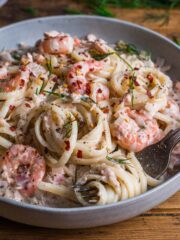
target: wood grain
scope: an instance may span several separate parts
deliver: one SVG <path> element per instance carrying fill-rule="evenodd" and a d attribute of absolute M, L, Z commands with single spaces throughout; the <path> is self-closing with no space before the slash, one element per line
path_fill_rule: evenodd
<path fill-rule="evenodd" d="M 81 240 L 79 239 L 88 240 L 90 239 L 95 240 L 150 240 L 180 240 L 180 191 L 167 201 L 140 216 L 124 222 L 112 225 L 90 229 L 74 230 L 58 230 L 38 228 L 15 223 L 0 217 L 0 240 L 19 240 L 23 239 L 28 240 L 51 240 L 60 240 L 58 239 L 67 240 L 73 239 Z M 62 0 L 56 1 L 58 0 L 30 0 L 26 1 L 22 0 L 9 0 L 7 4 L 2 8 L 0 8 L 0 26 L 2 26 L 18 21 L 34 17 L 57 15 L 65 13 L 64 9 L 68 7 L 72 8 L 76 8 L 88 14 L 90 11 L 87 7 L 74 1 Z M 170 19 L 168 23 L 162 26 L 162 22 L 154 22 L 150 20 L 144 22 L 144 18 L 147 13 L 151 13 L 156 14 L 165 12 L 165 10 L 160 10 L 138 9 L 134 10 L 124 9 L 115 9 L 111 8 L 112 12 L 116 15 L 117 18 L 130 21 L 150 28 L 170 38 L 174 36 L 180 37 L 180 29 L 179 25 L 180 21 L 180 10 L 178 9 L 171 10 L 169 13 Z M 25 9 L 30 7 L 35 8 L 36 14 L 28 13 Z"/>
<path fill-rule="evenodd" d="M 79 239 L 88 240 L 98 240 L 102 239 L 109 240 L 125 240 L 129 239 L 134 240 L 172 240 L 179 240 L 180 232 L 180 216 L 172 215 L 153 216 L 143 216 L 137 217 L 128 221 L 107 226 L 88 229 L 70 230 L 58 230 L 38 228 L 23 225 L 12 222 L 2 219 L 0 226 L 0 239 L 7 240 L 18 240 L 22 239 L 31 240 L 48 240 L 52 239 L 54 240 L 58 239 L 67 240 L 81 240 Z"/>

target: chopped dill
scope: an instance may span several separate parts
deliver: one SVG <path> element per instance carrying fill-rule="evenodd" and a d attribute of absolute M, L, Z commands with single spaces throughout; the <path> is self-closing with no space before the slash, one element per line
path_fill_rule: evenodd
<path fill-rule="evenodd" d="M 67 14 L 73 14 L 71 15 L 76 14 L 82 14 L 84 13 L 78 10 L 79 9 L 71 8 L 68 7 L 64 9 L 64 12 Z"/>
<path fill-rule="evenodd" d="M 69 138 L 72 130 L 72 124 L 75 120 L 76 122 L 76 119 L 72 120 L 70 119 L 65 125 L 64 123 L 65 135 L 64 134 L 63 138 Z"/>
<path fill-rule="evenodd" d="M 105 54 L 100 54 L 95 51 L 89 51 L 89 52 L 91 55 L 91 57 L 98 61 L 102 60 L 111 55 L 115 53 L 114 52 L 104 53 Z"/>
<path fill-rule="evenodd" d="M 85 102 L 90 103 L 95 103 L 96 105 L 96 102 L 91 98 L 87 96 L 81 96 L 81 98 L 80 99 Z"/>
<path fill-rule="evenodd" d="M 163 26 L 168 24 L 170 19 L 170 15 L 169 11 L 165 11 L 164 13 L 146 13 L 144 16 L 143 21 L 147 21 L 160 22 L 160 26 Z"/>
<path fill-rule="evenodd" d="M 148 60 L 150 57 L 150 53 L 146 52 L 148 51 L 142 50 L 140 50 L 136 47 L 137 46 L 131 43 L 126 43 L 123 41 L 119 41 L 117 44 L 116 48 L 114 49 L 118 52 L 122 53 L 126 53 L 132 55 L 134 54 L 138 56 L 139 59 L 144 60 Z"/>
<path fill-rule="evenodd" d="M 50 59 L 46 59 L 46 66 L 49 72 L 49 76 L 47 77 L 50 77 L 53 71 L 52 63 L 51 58 Z"/>
<path fill-rule="evenodd" d="M 53 91 L 44 91 L 46 90 L 42 91 L 49 94 L 49 95 L 53 95 L 66 101 L 70 100 L 71 99 L 70 95 L 63 93 L 57 93 Z"/>
<path fill-rule="evenodd" d="M 38 14 L 38 10 L 32 7 L 25 7 L 27 8 L 22 8 L 23 11 L 34 16 L 36 16 Z"/>
<path fill-rule="evenodd" d="M 111 157 L 110 158 L 107 154 L 106 159 L 116 163 L 123 164 L 130 164 L 126 161 L 128 161 L 128 159 L 116 159 Z"/>

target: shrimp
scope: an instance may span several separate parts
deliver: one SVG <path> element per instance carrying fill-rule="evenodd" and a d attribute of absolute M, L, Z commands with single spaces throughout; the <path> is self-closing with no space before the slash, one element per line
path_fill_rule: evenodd
<path fill-rule="evenodd" d="M 73 65 L 69 72 L 68 73 L 67 78 L 67 82 L 71 90 L 71 91 L 80 93 L 81 94 L 85 94 L 85 93 L 89 94 L 89 86 L 88 81 L 86 75 L 90 72 L 94 72 L 102 69 L 103 65 L 104 64 L 100 61 L 90 60 L 88 61 L 81 61 Z"/>
<path fill-rule="evenodd" d="M 40 51 L 40 52 L 45 53 L 58 55 L 59 54 L 68 54 L 72 52 L 74 45 L 74 40 L 70 35 L 62 33 L 60 33 L 56 31 L 53 31 L 45 33 L 45 37 L 43 41 L 40 42 L 38 46 Z"/>
<path fill-rule="evenodd" d="M 4 93 L 5 92 L 9 92 L 13 91 L 17 89 L 23 89 L 26 84 L 29 78 L 29 71 L 26 67 L 24 68 L 18 72 L 15 76 L 11 77 L 11 75 L 9 78 L 8 74 L 5 79 L 2 80 L 4 81 L 0 81 L 0 89 L 2 89 Z"/>
<path fill-rule="evenodd" d="M 94 101 L 98 103 L 99 102 L 103 101 L 104 100 L 108 100 L 109 98 L 109 89 L 105 84 L 98 82 L 94 82 L 96 83 L 90 83 L 90 96 Z"/>
<path fill-rule="evenodd" d="M 160 140 L 161 135 L 162 137 L 161 131 L 156 120 L 149 116 L 148 116 L 146 112 L 142 110 L 141 111 L 133 110 L 132 110 L 128 107 L 126 107 L 124 111 L 118 113 L 118 116 L 116 120 L 111 125 L 111 129 L 112 135 L 118 144 L 120 146 L 130 151 L 132 151 L 136 152 L 140 151 L 151 144 L 155 143 L 156 141 Z"/>
<path fill-rule="evenodd" d="M 36 149 L 29 146 L 27 146 L 19 144 L 14 144 L 8 149 L 3 158 L 1 167 L 2 167 L 3 172 L 2 174 L 9 184 L 16 187 L 21 194 L 25 197 L 33 196 L 35 192 L 39 183 L 43 178 L 45 174 L 45 161 L 43 157 L 39 155 L 39 154 Z"/>

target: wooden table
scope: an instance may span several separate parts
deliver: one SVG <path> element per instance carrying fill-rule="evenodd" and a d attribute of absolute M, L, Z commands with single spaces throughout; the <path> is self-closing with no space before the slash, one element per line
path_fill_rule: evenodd
<path fill-rule="evenodd" d="M 31 239 L 36 240 L 63 239 L 61 240 L 71 239 L 84 240 L 89 239 L 100 240 L 98 239 L 109 240 L 130 240 L 128 239 L 135 240 L 180 240 L 180 192 L 179 192 L 164 203 L 148 212 L 147 212 L 140 216 L 124 222 L 115 224 L 108 226 L 90 229 L 76 230 L 57 230 L 38 228 L 24 225 L 16 223 L 0 218 L 0 240 L 18 240 L 22 239 L 29 240 Z M 0 26 L 2 26 L 18 21 L 36 16 L 58 15 L 64 13 L 64 8 L 69 7 L 75 7 L 88 13 L 90 10 L 81 4 L 66 0 L 49 0 L 31 0 L 27 1 L 21 0 L 9 0 L 8 4 L 0 9 Z M 155 22 L 151 20 L 147 21 L 143 20 L 146 13 L 150 12 L 154 14 L 160 13 L 164 13 L 164 10 L 149 10 L 139 9 L 135 10 L 121 9 L 112 9 L 118 18 L 131 21 L 148 27 L 165 35 L 170 38 L 174 36 L 180 37 L 180 9 L 171 10 L 169 23 L 162 26 L 161 22 Z M 37 11 L 28 10 L 29 6 L 35 8 Z"/>

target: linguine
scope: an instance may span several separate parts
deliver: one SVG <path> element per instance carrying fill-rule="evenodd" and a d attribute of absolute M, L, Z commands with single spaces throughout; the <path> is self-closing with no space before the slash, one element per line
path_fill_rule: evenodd
<path fill-rule="evenodd" d="M 67 34 L 52 31 L 44 34 L 44 38 L 36 43 L 33 48 L 22 46 L 18 49 L 10 52 L 4 51 L 0 53 L 0 146 L 1 162 L 0 185 L 0 196 L 35 204 L 55 207 L 84 205 L 103 205 L 134 197 L 147 191 L 148 187 L 154 187 L 161 183 L 165 176 L 160 179 L 154 179 L 147 175 L 136 157 L 135 153 L 160 140 L 171 130 L 180 126 L 179 101 L 180 88 L 179 81 L 173 91 L 173 82 L 150 57 L 145 51 L 140 51 L 133 45 L 128 45 L 121 41 L 116 46 L 110 47 L 103 39 L 97 39 L 92 33 L 85 39 L 74 38 Z M 177 146 L 175 154 L 176 158 L 172 167 L 179 161 L 179 150 Z"/>

